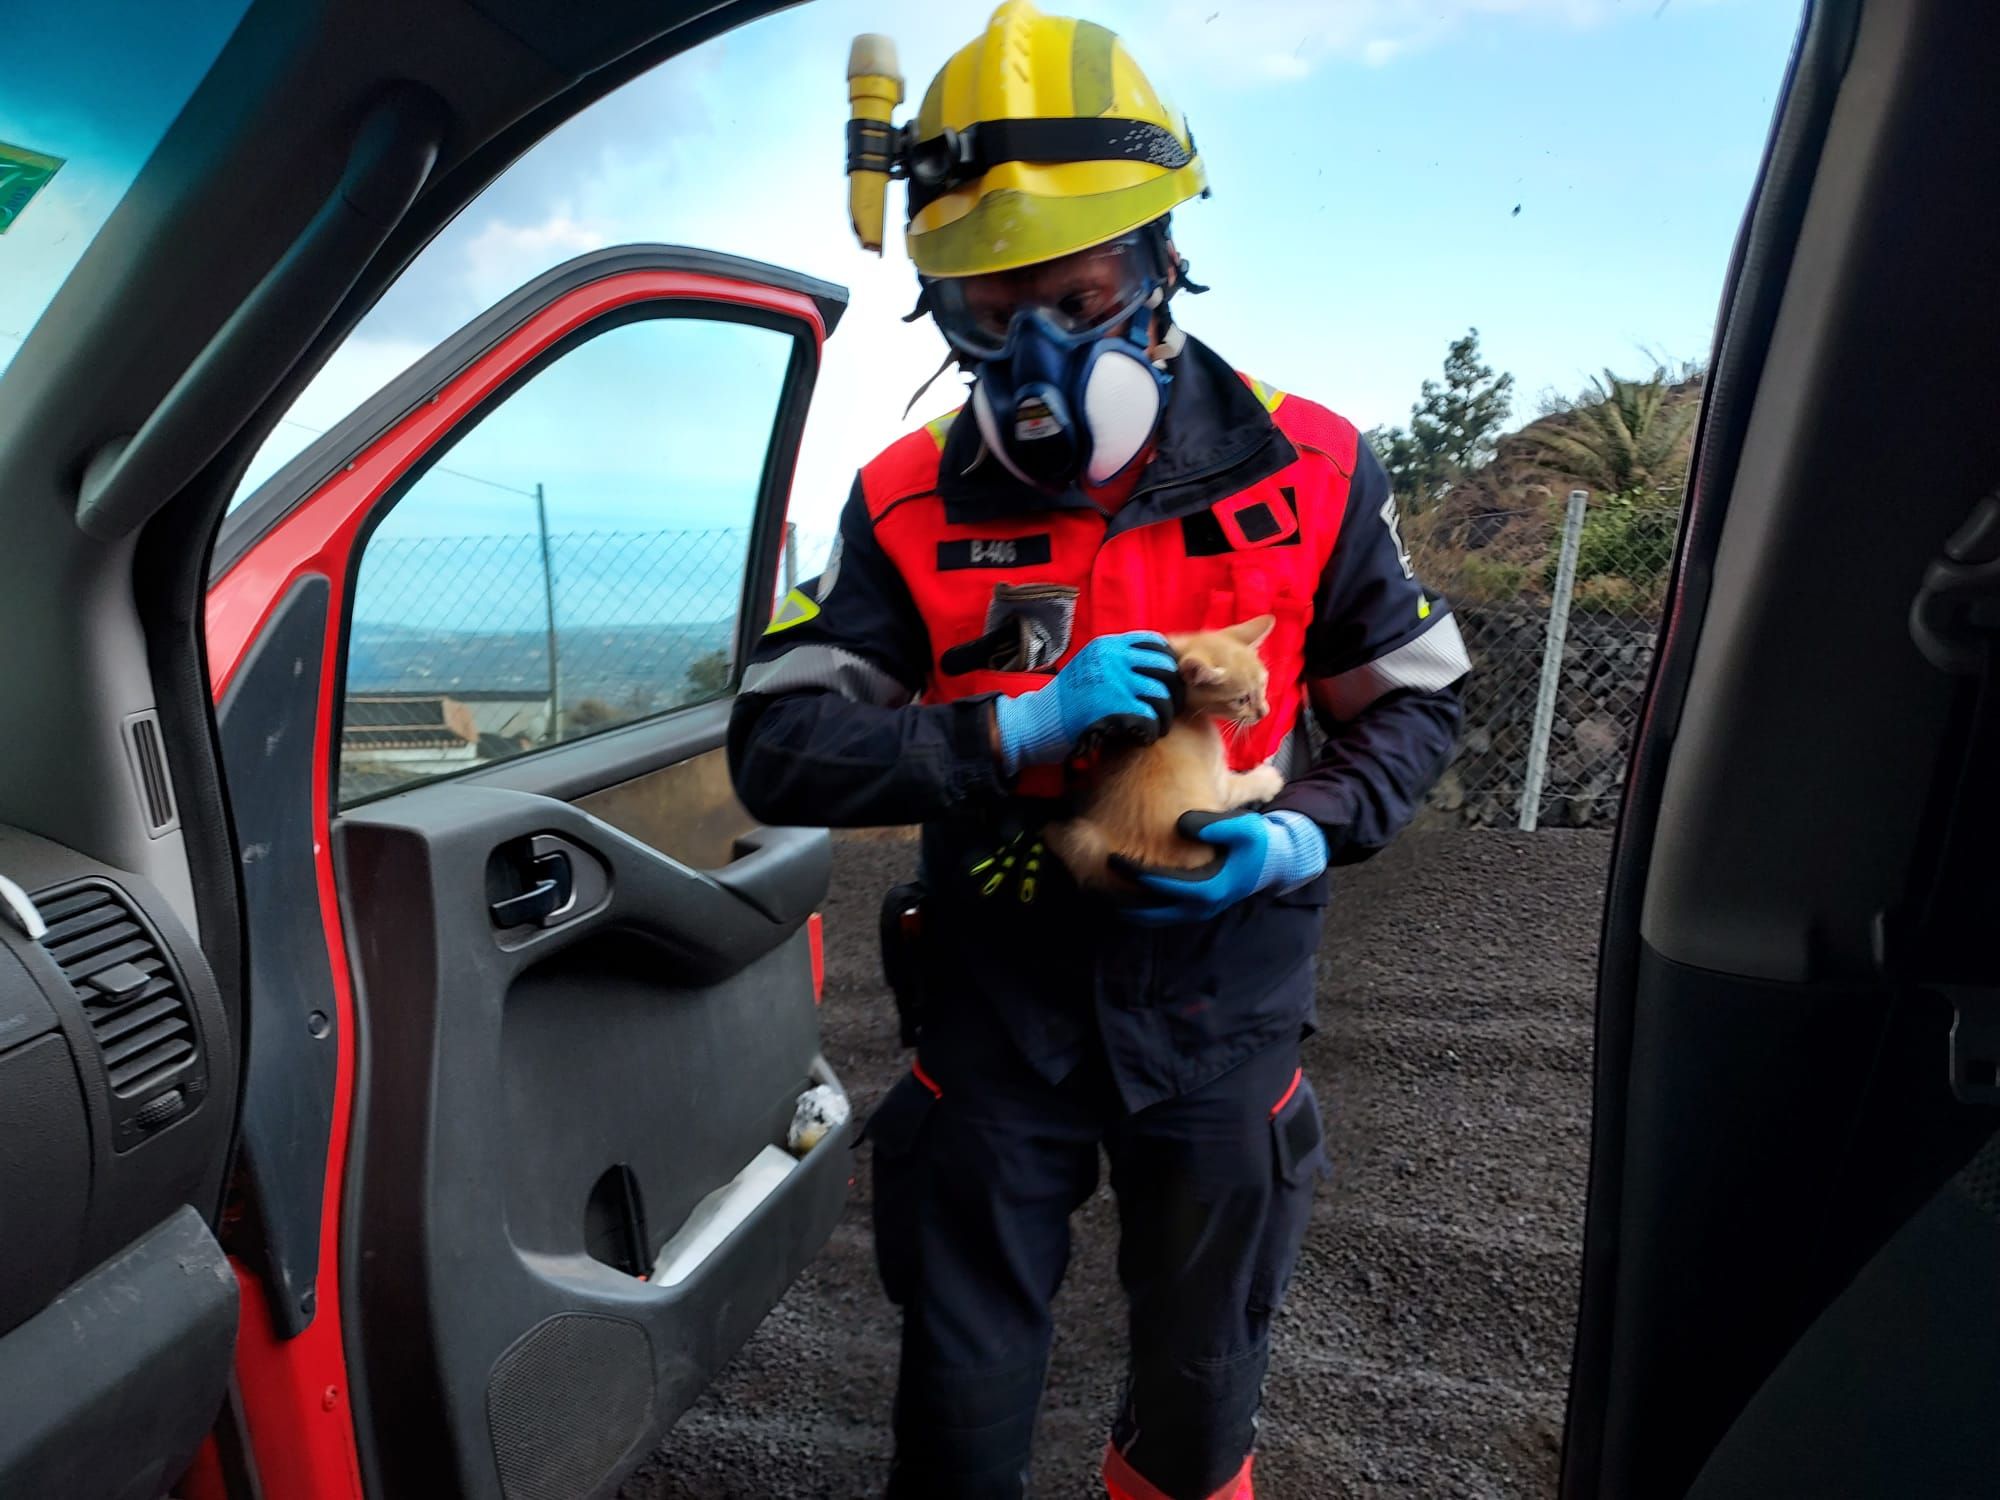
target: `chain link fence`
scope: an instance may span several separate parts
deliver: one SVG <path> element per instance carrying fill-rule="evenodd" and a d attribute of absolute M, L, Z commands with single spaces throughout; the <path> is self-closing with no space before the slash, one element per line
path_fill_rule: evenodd
<path fill-rule="evenodd" d="M 349 656 L 342 794 L 351 798 L 720 695 L 728 686 L 748 531 L 721 530 L 377 538 L 369 544 L 358 581 Z M 1673 505 L 1573 494 L 1521 508 L 1454 510 L 1448 502 L 1405 519 L 1403 527 L 1420 579 L 1449 598 L 1473 661 L 1461 746 L 1431 797 L 1433 815 L 1468 826 L 1600 826 L 1616 819 L 1672 556 L 1678 513 Z M 790 530 L 778 589 L 816 577 L 831 551 L 832 531 Z"/>
<path fill-rule="evenodd" d="M 1474 666 L 1464 691 L 1464 728 L 1456 757 L 1431 796 L 1433 810 L 1467 826 L 1601 826 L 1616 820 L 1664 599 L 1679 517 L 1675 503 L 1572 493 L 1524 508 L 1454 512 L 1448 504 L 1406 519 L 1404 527 L 1420 579 L 1449 598 Z"/>
<path fill-rule="evenodd" d="M 1449 599 L 1475 668 L 1464 689 L 1464 730 L 1454 760 L 1431 796 L 1433 815 L 1466 826 L 1608 826 L 1618 817 L 1632 738 L 1652 659 L 1678 525 L 1678 505 L 1672 501 L 1582 495 L 1581 502 L 1545 490 L 1527 507 L 1455 509 L 1449 498 L 1401 523 L 1419 578 Z M 833 535 L 800 531 L 795 541 L 796 577 L 809 580 L 821 569 Z M 1566 607 L 1557 608 L 1566 543 L 1571 559 Z M 1561 621 L 1552 649 L 1551 624 Z"/>
<path fill-rule="evenodd" d="M 357 583 L 349 642 L 342 744 L 343 802 L 721 695 L 728 690 L 749 534 L 739 527 L 689 531 L 376 537 L 367 545 Z"/>

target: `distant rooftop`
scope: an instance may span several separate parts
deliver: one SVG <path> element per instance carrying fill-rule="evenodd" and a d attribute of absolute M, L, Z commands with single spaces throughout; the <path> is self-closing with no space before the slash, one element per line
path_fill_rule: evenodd
<path fill-rule="evenodd" d="M 350 696 L 346 701 L 342 727 L 341 747 L 343 755 L 389 750 L 452 750 L 478 745 L 479 734 L 471 714 L 455 695 L 430 694 L 371 694 Z"/>

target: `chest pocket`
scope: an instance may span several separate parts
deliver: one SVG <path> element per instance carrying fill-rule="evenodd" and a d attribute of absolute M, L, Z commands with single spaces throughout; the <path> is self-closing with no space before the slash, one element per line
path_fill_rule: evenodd
<path fill-rule="evenodd" d="M 1244 770 L 1271 755 L 1299 713 L 1307 628 L 1311 619 L 1317 576 L 1317 555 L 1301 525 L 1295 493 L 1290 486 L 1259 486 L 1182 519 L 1183 570 L 1190 623 L 1205 629 L 1219 629 L 1268 614 L 1276 621 L 1260 652 L 1270 671 L 1271 714 L 1252 729 L 1229 736 L 1230 763 Z"/>
<path fill-rule="evenodd" d="M 1288 621 L 1299 622 L 1310 609 L 1311 583 L 1302 576 L 1311 570 L 1294 492 L 1290 486 L 1259 486 L 1182 519 L 1181 528 L 1188 580 L 1205 599 L 1200 621 L 1202 628 L 1219 628 L 1269 612 L 1278 617 L 1281 631 Z M 1285 659 L 1273 653 L 1273 663 Z"/>
<path fill-rule="evenodd" d="M 1268 613 L 1278 621 L 1264 653 L 1275 677 L 1295 676 L 1303 658 L 1303 633 L 1311 611 L 1314 582 L 1311 552 L 1302 533 L 1292 489 L 1254 490 L 1219 503 L 1208 512 L 1186 518 L 1182 528 L 1191 566 L 1206 586 L 1207 600 L 1202 623 L 1205 628 L 1220 628 Z"/>

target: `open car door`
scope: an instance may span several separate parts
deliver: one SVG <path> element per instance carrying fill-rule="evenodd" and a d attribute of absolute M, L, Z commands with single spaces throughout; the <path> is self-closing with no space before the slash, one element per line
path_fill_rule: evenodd
<path fill-rule="evenodd" d="M 2000 14 L 1949 0 L 1819 0 L 1811 6 L 1726 295 L 1667 620 L 1641 725 L 1611 875 L 1600 979 L 1590 1194 L 1562 1500 L 1942 1500 L 1995 1494 L 2000 1461 L 2000 1047 L 1995 838 L 2000 836 L 2000 500 L 1988 499 L 2000 474 L 1999 382 L 1990 355 L 2000 336 L 2000 119 L 1971 83 L 2000 69 Z"/>
<path fill-rule="evenodd" d="M 832 1231 L 849 1177 L 839 1131 L 797 1160 L 785 1142 L 801 1091 L 837 1083 L 818 1050 L 818 919 L 830 863 L 824 832 L 757 827 L 733 797 L 721 746 L 741 661 L 768 619 L 784 553 L 785 506 L 820 349 L 846 302 L 841 289 L 731 257 L 645 245 L 595 252 L 545 274 L 423 358 L 231 512 L 217 545 L 207 612 L 210 664 L 252 935 L 242 1136 L 246 1310 L 237 1366 L 257 1461 L 270 1494 L 346 1494 L 356 1464 L 370 1494 L 524 1497 L 609 1495 L 702 1390 Z"/>

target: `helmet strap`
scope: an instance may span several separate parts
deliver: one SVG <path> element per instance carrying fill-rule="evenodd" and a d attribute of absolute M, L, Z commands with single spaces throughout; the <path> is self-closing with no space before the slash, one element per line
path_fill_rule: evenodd
<path fill-rule="evenodd" d="M 917 403 L 944 373 L 955 364 L 960 363 L 956 351 L 948 351 L 943 362 L 914 392 L 907 403 L 902 415 L 906 420 Z M 921 306 L 918 311 L 923 312 Z"/>
<path fill-rule="evenodd" d="M 1171 242 L 1171 215 L 1164 215 L 1149 226 L 1160 280 L 1169 298 L 1181 290 L 1198 295 L 1208 292 L 1211 288 L 1192 279 L 1188 260 L 1178 254 Z"/>

